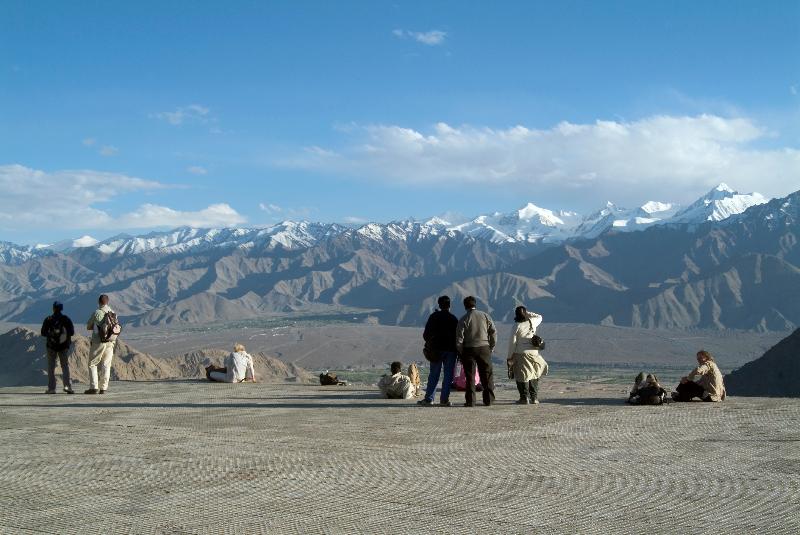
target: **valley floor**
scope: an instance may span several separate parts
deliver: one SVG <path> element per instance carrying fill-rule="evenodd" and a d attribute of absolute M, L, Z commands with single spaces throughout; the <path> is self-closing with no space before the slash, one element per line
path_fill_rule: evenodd
<path fill-rule="evenodd" d="M 540 406 L 515 406 L 516 390 L 502 387 L 494 407 L 419 407 L 412 401 L 378 399 L 374 389 L 361 387 L 323 387 L 292 384 L 213 384 L 191 381 L 159 382 L 114 382 L 105 396 L 44 396 L 40 387 L 0 388 L 0 532 L 5 533 L 551 533 L 800 533 L 800 399 L 731 398 L 722 404 L 694 403 L 635 408 L 622 403 L 626 385 L 544 379 Z"/>

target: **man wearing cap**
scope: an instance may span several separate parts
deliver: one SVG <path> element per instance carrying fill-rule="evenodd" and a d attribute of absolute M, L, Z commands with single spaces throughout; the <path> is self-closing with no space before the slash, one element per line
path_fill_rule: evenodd
<path fill-rule="evenodd" d="M 66 393 L 74 394 L 71 383 L 68 359 L 68 353 L 71 343 L 71 338 L 74 334 L 74 325 L 70 318 L 62 313 L 63 309 L 63 304 L 57 301 L 52 306 L 53 314 L 44 319 L 41 329 L 41 335 L 47 339 L 46 346 L 48 365 L 48 388 L 45 394 L 56 394 L 56 379 L 55 374 L 56 358 L 60 363 L 62 374 L 63 388 Z"/>

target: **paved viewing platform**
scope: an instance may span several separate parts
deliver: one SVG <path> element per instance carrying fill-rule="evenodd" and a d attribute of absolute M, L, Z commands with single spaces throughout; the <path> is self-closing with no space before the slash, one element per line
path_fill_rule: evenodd
<path fill-rule="evenodd" d="M 623 404 L 625 386 L 544 380 L 539 406 L 515 406 L 516 389 L 501 388 L 495 407 L 462 408 L 463 393 L 453 395 L 459 406 L 423 408 L 412 401 L 381 400 L 370 387 L 323 387 L 294 384 L 210 384 L 203 382 L 115 382 L 107 395 L 42 395 L 44 387 L 0 388 L 0 533 L 493 533 L 800 533 L 800 399 L 732 398 L 722 404 L 694 403 L 637 408 Z"/>

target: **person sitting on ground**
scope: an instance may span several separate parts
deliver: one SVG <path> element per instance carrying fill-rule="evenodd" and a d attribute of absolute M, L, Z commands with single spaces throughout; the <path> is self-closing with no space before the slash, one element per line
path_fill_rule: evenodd
<path fill-rule="evenodd" d="M 68 394 L 74 394 L 71 384 L 70 369 L 68 359 L 68 352 L 71 345 L 71 339 L 75 333 L 73 323 L 69 317 L 63 314 L 63 304 L 57 301 L 52 304 L 53 314 L 44 319 L 41 329 L 41 336 L 46 337 L 46 347 L 48 363 L 48 388 L 45 394 L 56 394 L 56 380 L 55 373 L 56 359 L 60 362 L 62 372 L 63 390 Z"/>
<path fill-rule="evenodd" d="M 234 345 L 234 350 L 226 357 L 224 362 L 225 366 L 221 367 L 210 365 L 206 368 L 206 372 L 208 380 L 214 382 L 238 383 L 247 381 L 256 382 L 254 372 L 254 366 L 252 357 L 246 351 L 244 345 L 238 343 Z"/>
<path fill-rule="evenodd" d="M 539 353 L 538 346 L 533 345 L 532 338 L 536 333 L 536 329 L 543 319 L 541 315 L 528 311 L 523 305 L 515 308 L 515 324 L 512 328 L 507 355 L 507 362 L 509 369 L 509 377 L 515 379 L 520 397 L 516 404 L 538 404 L 538 390 L 540 377 L 548 373 L 548 365 Z"/>
<path fill-rule="evenodd" d="M 382 397 L 389 399 L 410 399 L 414 397 L 414 386 L 410 378 L 406 375 L 402 374 L 402 370 L 403 366 L 401 362 L 396 361 L 391 363 L 391 375 L 383 375 L 377 385 L 381 391 Z"/>
<path fill-rule="evenodd" d="M 320 386 L 346 386 L 348 381 L 340 380 L 336 373 L 330 372 L 327 370 L 319 374 Z"/>
<path fill-rule="evenodd" d="M 416 363 L 412 362 L 408 367 L 408 375 L 414 387 L 413 396 L 418 397 L 420 393 L 420 376 L 419 369 Z"/>
<path fill-rule="evenodd" d="M 657 377 L 653 374 L 649 374 L 645 375 L 644 372 L 640 372 L 637 376 L 627 402 L 633 404 L 646 405 L 644 404 L 655 405 L 663 404 L 666 395 L 666 391 L 659 383 Z"/>
<path fill-rule="evenodd" d="M 681 378 L 680 383 L 672 394 L 673 401 L 685 402 L 697 397 L 706 402 L 717 402 L 726 399 L 726 392 L 723 381 L 723 376 L 712 355 L 708 351 L 702 350 L 696 354 L 698 365 L 688 376 Z"/>

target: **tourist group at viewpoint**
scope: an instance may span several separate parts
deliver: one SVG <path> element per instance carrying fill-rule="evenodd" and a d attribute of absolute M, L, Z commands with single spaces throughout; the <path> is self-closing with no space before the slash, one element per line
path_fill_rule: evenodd
<path fill-rule="evenodd" d="M 450 312 L 451 302 L 447 295 L 438 298 L 439 308 L 428 317 L 423 334 L 425 344 L 423 352 L 430 369 L 423 399 L 417 402 L 421 405 L 433 405 L 436 390 L 442 377 L 439 406 L 451 406 L 450 393 L 454 384 L 465 391 L 465 407 L 475 406 L 476 389 L 480 387 L 483 405 L 490 406 L 495 400 L 492 355 L 496 345 L 496 328 L 488 313 L 477 310 L 477 298 L 469 296 L 462 300 L 466 313 L 459 319 Z M 535 333 L 544 318 L 519 305 L 515 311 L 507 353 L 507 376 L 515 381 L 519 394 L 518 404 L 538 404 L 539 379 L 548 373 L 548 365 L 540 353 L 546 343 Z M 90 384 L 84 394 L 105 394 L 108 389 L 114 350 L 121 328 L 117 315 L 109 305 L 109 297 L 103 293 L 98 300 L 98 307 L 87 320 L 86 329 L 92 332 L 88 367 Z M 56 394 L 56 362 L 61 366 L 64 392 L 72 394 L 68 354 L 75 331 L 73 323 L 63 312 L 63 303 L 53 302 L 53 314 L 43 320 L 41 335 L 46 338 L 48 369 L 48 394 Z M 709 402 L 723 401 L 726 396 L 722 375 L 710 352 L 702 350 L 696 354 L 697 365 L 680 383 L 671 395 L 673 401 L 689 401 L 695 398 Z M 221 366 L 208 365 L 206 375 L 209 381 L 235 383 L 255 380 L 253 359 L 238 342 Z M 402 373 L 403 363 L 393 361 L 390 374 L 382 376 L 377 386 L 384 398 L 412 399 L 422 392 L 416 363 L 410 365 L 408 375 Z M 627 401 L 634 404 L 663 404 L 667 393 L 653 374 L 639 373 Z M 320 374 L 320 384 L 343 384 L 332 374 Z M 458 362 L 462 365 L 460 378 L 454 377 Z"/>

